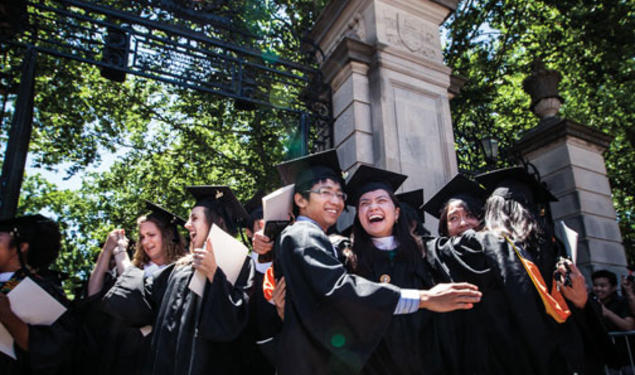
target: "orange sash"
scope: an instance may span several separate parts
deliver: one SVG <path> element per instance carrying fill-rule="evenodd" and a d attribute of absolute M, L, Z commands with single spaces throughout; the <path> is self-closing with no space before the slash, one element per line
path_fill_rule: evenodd
<path fill-rule="evenodd" d="M 523 265 L 533 284 L 538 292 L 545 307 L 547 314 L 551 316 L 556 322 L 561 323 L 565 322 L 571 313 L 563 296 L 557 288 L 555 280 L 553 280 L 551 293 L 550 293 L 538 268 L 534 263 L 529 260 L 522 257 L 514 243 L 506 236 L 504 237 L 512 247 Z"/>
<path fill-rule="evenodd" d="M 266 271 L 263 279 L 263 283 L 262 287 L 264 296 L 267 301 L 271 301 L 273 296 L 273 292 L 275 288 L 276 282 L 275 282 L 273 266 L 270 266 Z"/>

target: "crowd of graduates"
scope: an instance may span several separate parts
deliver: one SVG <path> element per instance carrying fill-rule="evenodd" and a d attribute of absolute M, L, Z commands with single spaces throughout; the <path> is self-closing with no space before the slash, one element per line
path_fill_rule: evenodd
<path fill-rule="evenodd" d="M 195 201 L 186 221 L 155 203 L 147 202 L 148 214 L 138 218 L 134 253 L 129 252 L 129 234 L 118 228 L 108 235 L 81 297 L 69 302 L 48 269 L 60 250 L 61 235 L 55 222 L 39 214 L 0 221 L 0 321 L 13 341 L 14 357 L 0 352 L 0 374 L 276 374 L 285 375 L 338 374 L 525 374 L 530 375 L 603 374 L 606 365 L 614 366 L 613 346 L 602 319 L 603 305 L 589 297 L 585 279 L 574 263 L 567 258 L 561 239 L 556 238 L 547 206 L 555 197 L 521 166 L 494 171 L 471 179 L 459 174 L 424 204 L 422 190 L 395 194 L 408 176 L 362 164 L 345 180 L 334 149 L 279 164 L 278 169 L 284 184 L 294 184 L 290 223 L 263 223 L 262 193 L 242 205 L 228 186 L 187 186 Z M 52 324 L 29 324 L 11 310 L 10 292 L 28 277 L 67 308 Z M 236 238 L 244 229 L 252 251 L 234 280 L 218 264 L 209 230 L 213 224 Z M 423 210 L 439 218 L 438 236 L 432 236 L 423 224 Z M 338 232 L 336 223 L 345 209 L 355 212 L 353 223 Z M 204 288 L 198 293 L 190 286 L 197 273 L 205 279 Z M 190 233 L 187 242 L 179 232 L 182 225 Z"/>

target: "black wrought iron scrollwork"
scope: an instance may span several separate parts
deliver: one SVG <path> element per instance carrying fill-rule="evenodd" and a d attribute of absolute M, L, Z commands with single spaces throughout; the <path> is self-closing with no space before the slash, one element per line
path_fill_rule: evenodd
<path fill-rule="evenodd" d="M 255 36 L 231 22 L 236 11 L 228 0 L 150 0 L 122 1 L 118 7 L 104 5 L 104 1 L 90 0 L 22 0 L 24 18 L 8 31 L 1 30 L 2 41 L 18 47 L 32 47 L 37 51 L 98 66 L 104 77 L 121 82 L 130 74 L 156 80 L 185 88 L 233 98 L 236 110 L 251 110 L 259 106 L 271 107 L 305 116 L 309 129 L 306 140 L 307 152 L 331 147 L 332 121 L 329 86 L 325 85 L 315 62 L 316 46 L 309 41 L 301 38 L 301 52 L 294 62 L 265 52 L 253 47 L 258 44 Z M 0 18 L 6 18 L 8 13 L 0 7 Z"/>

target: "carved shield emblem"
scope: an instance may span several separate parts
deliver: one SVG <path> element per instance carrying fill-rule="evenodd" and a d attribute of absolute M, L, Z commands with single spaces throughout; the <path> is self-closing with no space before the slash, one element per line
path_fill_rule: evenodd
<path fill-rule="evenodd" d="M 400 39 L 404 46 L 412 52 L 417 52 L 421 50 L 423 46 L 423 31 L 420 26 L 414 18 L 398 13 L 397 16 L 397 24 L 398 34 Z"/>

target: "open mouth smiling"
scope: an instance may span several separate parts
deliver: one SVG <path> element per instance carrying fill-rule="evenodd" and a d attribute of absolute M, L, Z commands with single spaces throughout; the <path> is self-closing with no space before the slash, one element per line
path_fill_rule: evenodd
<path fill-rule="evenodd" d="M 377 223 L 383 221 L 384 217 L 381 215 L 377 214 L 373 214 L 368 217 L 368 221 L 371 223 Z"/>

